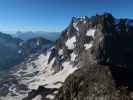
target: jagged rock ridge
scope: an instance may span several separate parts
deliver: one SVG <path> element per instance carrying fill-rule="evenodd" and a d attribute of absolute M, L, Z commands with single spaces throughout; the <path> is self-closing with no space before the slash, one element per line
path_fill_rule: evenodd
<path fill-rule="evenodd" d="M 107 13 L 105 13 L 101 15 L 97 14 L 96 16 L 88 17 L 87 16 L 83 17 L 73 17 L 71 21 L 69 26 L 63 31 L 60 37 L 55 43 L 55 44 L 52 49 L 51 47 L 50 55 L 48 61 L 48 65 L 51 61 L 55 60 L 54 61 L 51 67 L 56 75 L 56 73 L 58 73 L 63 70 L 69 65 L 65 66 L 64 67 L 64 63 L 69 62 L 70 62 L 73 67 L 74 68 L 78 68 L 78 70 L 68 77 L 61 88 L 60 87 L 59 92 L 57 95 L 54 99 L 59 100 L 88 100 L 93 99 L 112 100 L 127 100 L 131 99 L 130 92 L 128 91 L 132 89 L 132 79 L 130 75 L 131 75 L 132 71 L 130 66 L 132 65 L 132 48 L 131 42 L 133 37 L 131 33 L 132 33 L 133 29 L 133 20 L 125 19 L 118 19 L 114 18 L 111 14 Z"/>
<path fill-rule="evenodd" d="M 75 46 L 72 50 L 72 52 L 77 52 L 78 57 L 77 58 L 77 63 L 79 64 L 80 68 L 79 70 L 70 75 L 64 83 L 63 87 L 60 89 L 59 94 L 57 94 L 56 100 L 90 100 L 94 99 L 99 100 L 131 100 L 130 93 L 128 90 L 132 90 L 132 80 L 131 76 L 133 71 L 131 66 L 133 65 L 132 60 L 131 60 L 133 56 L 133 46 L 131 45 L 133 36 L 132 31 L 133 33 L 133 20 L 125 19 L 118 19 L 114 18 L 111 14 L 107 13 L 106 13 L 102 15 L 97 15 L 89 18 L 87 17 L 74 18 L 72 19 L 72 23 L 70 25 L 71 28 L 66 29 L 64 33 L 62 35 L 67 34 L 67 39 L 72 38 L 76 36 Z M 69 34 L 73 34 L 73 36 L 69 37 L 68 33 Z M 85 39 L 88 38 L 88 41 Z M 107 68 L 107 70 L 104 69 Z"/>
<path fill-rule="evenodd" d="M 51 53 L 49 57 L 48 62 L 49 64 L 55 58 L 52 68 L 54 71 L 54 73 L 57 73 L 64 69 L 63 63 L 67 62 L 71 63 L 73 67 L 79 68 L 79 70 L 70 75 L 64 83 L 64 85 L 60 88 L 59 92 L 56 97 L 56 100 L 87 100 L 94 99 L 111 100 L 115 99 L 120 100 L 124 98 L 124 100 L 128 100 L 131 99 L 129 95 L 130 95 L 126 87 L 131 88 L 129 84 L 131 84 L 130 74 L 126 72 L 129 71 L 130 67 L 132 64 L 131 57 L 132 59 L 132 47 L 131 43 L 132 39 L 133 24 L 133 20 L 125 19 L 118 19 L 114 18 L 111 14 L 107 13 L 106 13 L 102 15 L 98 15 L 90 17 L 73 17 L 71 22 L 69 26 L 63 31 L 60 37 L 56 42 L 54 46 L 51 50 Z"/>

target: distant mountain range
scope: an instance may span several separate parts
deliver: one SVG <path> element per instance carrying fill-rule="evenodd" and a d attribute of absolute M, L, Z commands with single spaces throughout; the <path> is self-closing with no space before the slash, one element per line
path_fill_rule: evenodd
<path fill-rule="evenodd" d="M 23 40 L 26 40 L 37 37 L 43 37 L 49 40 L 53 41 L 57 40 L 59 36 L 59 32 L 51 32 L 37 31 L 36 32 L 30 31 L 25 32 L 19 31 L 14 34 L 12 35 L 15 37 L 19 38 Z"/>
<path fill-rule="evenodd" d="M 48 40 L 43 37 L 36 37 L 32 38 L 32 36 L 30 39 L 26 38 L 29 40 L 23 40 L 17 37 L 13 37 L 10 35 L 0 32 L 0 69 L 5 69 L 10 67 L 14 65 L 19 63 L 20 62 L 26 57 L 33 53 L 35 53 L 41 50 L 42 49 L 48 48 L 50 45 L 51 47 L 52 41 Z"/>
<path fill-rule="evenodd" d="M 16 63 L 14 61 L 16 58 L 18 62 L 21 58 L 19 54 L 18 53 L 19 47 L 19 43 L 23 41 L 22 40 L 17 38 L 13 38 L 12 36 L 2 33 L 0 33 L 0 68 L 7 67 L 9 64 L 10 66 Z"/>

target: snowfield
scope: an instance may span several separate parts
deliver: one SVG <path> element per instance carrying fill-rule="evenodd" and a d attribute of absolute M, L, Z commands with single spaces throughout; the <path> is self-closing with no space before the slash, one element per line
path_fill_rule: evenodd
<path fill-rule="evenodd" d="M 72 53 L 71 54 L 71 61 L 75 61 L 75 60 L 77 56 L 74 52 Z"/>
<path fill-rule="evenodd" d="M 77 25 L 78 25 L 78 22 L 74 22 L 76 23 L 73 23 L 73 27 L 77 30 L 78 33 L 79 31 L 79 29 Z"/>
<path fill-rule="evenodd" d="M 85 50 L 86 50 L 90 49 L 93 45 L 93 43 L 88 43 L 90 44 L 84 44 Z"/>
<path fill-rule="evenodd" d="M 69 48 L 67 49 L 71 49 L 70 50 L 74 49 L 75 45 L 74 47 L 74 43 L 76 42 L 76 36 L 74 36 L 70 38 L 66 41 L 65 45 Z"/>
<path fill-rule="evenodd" d="M 5 100 L 22 100 L 22 98 L 26 97 L 28 92 L 33 89 L 38 89 L 39 86 L 44 86 L 46 88 L 57 88 L 57 89 L 61 87 L 66 78 L 78 68 L 72 65 L 71 61 L 66 61 L 62 64 L 63 68 L 62 70 L 57 73 L 54 73 L 54 70 L 51 69 L 53 69 L 52 66 L 55 60 L 55 57 L 48 65 L 48 60 L 50 55 L 50 51 L 48 51 L 47 54 L 42 54 L 37 57 L 37 59 L 34 59 L 30 58 L 30 60 L 24 64 L 22 64 L 21 68 L 18 69 L 17 72 L 13 72 L 13 74 L 19 81 L 20 79 L 19 83 L 24 84 L 29 88 L 29 91 L 24 91 L 23 90 L 24 94 L 21 94 L 19 90 L 18 92 L 15 86 L 11 86 L 10 91 L 11 92 L 17 95 L 15 96 L 11 96 L 10 92 L 8 95 L 8 96 L 1 98 L 0 99 Z M 48 97 L 46 98 L 53 99 L 54 97 L 54 95 L 50 94 L 46 96 Z M 42 97 L 38 96 L 37 97 L 32 100 L 40 100 L 40 98 Z M 75 54 L 72 54 L 72 60 L 74 60 L 76 56 Z M 75 37 L 71 39 L 71 43 L 73 43 L 75 39 Z M 61 49 L 59 52 L 59 54 L 61 54 L 63 53 Z M 56 92 L 58 92 L 57 90 Z"/>
<path fill-rule="evenodd" d="M 89 29 L 86 34 L 88 36 L 92 36 L 94 39 L 95 33 L 95 31 L 97 30 L 93 29 Z"/>

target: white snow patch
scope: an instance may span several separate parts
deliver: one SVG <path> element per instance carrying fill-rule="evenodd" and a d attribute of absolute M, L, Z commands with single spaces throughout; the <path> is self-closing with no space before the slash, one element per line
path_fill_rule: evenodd
<path fill-rule="evenodd" d="M 40 45 L 40 41 L 38 40 L 37 39 L 36 45 L 39 46 Z"/>
<path fill-rule="evenodd" d="M 23 46 L 23 42 L 21 42 L 20 41 L 19 46 Z"/>
<path fill-rule="evenodd" d="M 36 96 L 34 99 L 31 100 L 42 100 L 42 99 L 41 95 Z"/>
<path fill-rule="evenodd" d="M 84 44 L 85 50 L 86 50 L 90 49 L 93 45 L 94 44 L 90 43 L 88 44 Z"/>
<path fill-rule="evenodd" d="M 29 91 L 33 89 L 38 89 L 39 86 L 44 86 L 46 88 L 59 88 L 63 85 L 62 84 L 68 76 L 74 72 L 77 68 L 75 65 L 74 67 L 72 63 L 71 65 L 71 61 L 64 62 L 62 65 L 63 67 L 63 69 L 57 73 L 54 74 L 53 66 L 52 66 L 55 60 L 55 58 L 53 58 L 53 59 L 48 65 L 48 60 L 51 53 L 50 52 L 49 50 L 45 56 L 45 54 L 41 54 L 37 59 L 33 59 L 22 64 L 21 68 L 18 68 L 20 69 L 16 72 L 12 74 L 14 75 L 20 80 L 19 83 L 27 85 L 30 90 Z M 28 95 L 26 91 L 24 95 L 18 94 L 18 97 L 17 96 L 13 97 L 13 99 L 10 98 L 10 95 L 9 95 L 5 98 L 3 99 L 2 97 L 2 100 L 20 100 Z M 72 37 L 71 42 L 67 42 L 71 44 L 72 43 L 76 41 L 76 38 L 74 37 Z M 10 88 L 10 91 L 15 92 L 17 91 L 13 85 L 14 88 Z M 72 59 L 74 60 L 76 55 L 74 54 L 72 54 L 73 58 Z M 33 100 L 38 100 L 41 98 L 39 97 L 35 97 L 37 98 Z M 33 76 L 29 76 L 30 73 Z M 34 75 L 35 72 L 39 72 L 37 73 Z M 48 97 L 50 98 L 49 95 Z M 21 99 L 18 98 L 20 98 L 21 96 Z M 25 94 L 26 96 L 24 96 Z M 56 95 L 56 92 L 55 93 Z"/>
<path fill-rule="evenodd" d="M 94 39 L 95 33 L 95 31 L 97 30 L 93 29 L 89 29 L 86 34 L 88 36 L 92 36 Z"/>
<path fill-rule="evenodd" d="M 16 96 L 12 96 L 11 94 L 6 95 L 8 96 L 0 97 L 0 100 L 21 100 L 25 97 L 28 95 L 24 95 L 26 96 L 19 94 L 21 95 Z"/>
<path fill-rule="evenodd" d="M 51 100 L 52 98 L 53 100 L 55 96 L 54 95 L 50 95 L 50 94 L 45 97 Z"/>
<path fill-rule="evenodd" d="M 74 22 L 73 25 L 73 26 L 79 33 L 78 22 Z"/>
<path fill-rule="evenodd" d="M 21 80 L 20 83 L 28 85 L 28 88 L 31 89 L 37 89 L 40 85 L 44 85 L 47 88 L 60 88 L 62 86 L 62 82 L 64 82 L 67 77 L 77 69 L 77 67 L 73 67 L 73 65 L 69 62 L 65 62 L 62 64 L 63 68 L 64 69 L 55 74 L 53 74 L 54 72 L 54 70 L 52 70 L 52 66 L 55 60 L 55 58 L 52 60 L 50 64 L 48 64 L 48 60 L 50 53 L 49 51 L 47 55 L 44 55 L 42 54 L 38 57 L 39 58 L 29 63 L 25 66 L 26 68 L 22 70 L 22 69 L 18 71 L 18 72 L 14 74 L 22 79 Z M 32 76 L 33 77 L 27 77 L 28 74 L 31 74 L 37 72 L 38 70 L 38 73 L 37 74 Z M 20 73 L 25 73 L 21 75 Z M 34 67 L 35 66 L 37 67 Z"/>
<path fill-rule="evenodd" d="M 70 65 L 70 62 L 65 62 L 61 65 L 64 67 L 63 70 L 62 70 L 59 72 L 46 78 L 45 81 L 46 85 L 47 83 L 48 85 L 44 87 L 51 88 L 59 88 L 63 85 L 59 83 L 60 84 L 56 84 L 54 83 L 61 82 L 61 83 L 64 82 L 67 77 L 77 69 L 77 67 L 73 67 L 71 63 Z"/>
<path fill-rule="evenodd" d="M 68 48 L 68 49 L 72 49 L 70 50 L 74 49 L 74 44 L 76 41 L 76 36 L 72 36 L 74 37 L 68 39 L 65 44 Z"/>
<path fill-rule="evenodd" d="M 72 53 L 71 54 L 71 61 L 75 61 L 75 60 L 77 56 L 74 52 Z"/>
<path fill-rule="evenodd" d="M 63 55 L 63 49 L 60 49 L 58 53 L 59 55 Z"/>
<path fill-rule="evenodd" d="M 39 87 L 37 86 L 48 84 L 48 82 L 47 84 L 45 80 L 50 76 L 53 74 L 52 66 L 55 60 L 55 58 L 50 62 L 52 63 L 48 64 L 46 62 L 42 62 L 45 64 L 42 64 L 42 67 L 39 69 L 39 73 L 35 76 L 33 77 L 29 80 L 28 81 L 27 83 L 29 84 L 29 88 L 32 89 L 36 89 Z M 38 65 L 38 67 L 39 67 L 39 66 Z M 41 66 L 41 65 L 40 65 L 40 66 Z"/>
<path fill-rule="evenodd" d="M 85 24 L 88 22 L 85 20 L 82 22 Z"/>
<path fill-rule="evenodd" d="M 57 94 L 58 92 L 59 91 L 54 91 L 54 94 Z"/>

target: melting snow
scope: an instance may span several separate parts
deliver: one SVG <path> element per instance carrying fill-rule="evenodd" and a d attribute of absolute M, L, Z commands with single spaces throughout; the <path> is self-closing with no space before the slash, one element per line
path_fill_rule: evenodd
<path fill-rule="evenodd" d="M 93 45 L 92 43 L 88 44 L 84 44 L 84 46 L 86 50 L 90 49 Z"/>
<path fill-rule="evenodd" d="M 93 29 L 89 29 L 86 34 L 88 36 L 92 36 L 94 39 L 95 31 L 97 30 Z"/>
<path fill-rule="evenodd" d="M 50 95 L 50 94 L 45 97 L 49 99 L 54 99 L 54 95 Z"/>
<path fill-rule="evenodd" d="M 4 97 L 0 97 L 0 100 L 21 100 L 26 96 L 28 95 L 23 96 L 25 95 L 21 96 L 21 94 L 17 96 L 12 96 L 12 94 L 8 94 L 5 98 L 5 95 Z"/>
<path fill-rule="evenodd" d="M 82 22 L 85 24 L 88 22 L 85 20 Z"/>
<path fill-rule="evenodd" d="M 19 83 L 27 85 L 30 90 L 34 89 L 38 89 L 38 88 L 40 85 L 45 87 L 46 88 L 59 88 L 63 85 L 62 84 L 69 75 L 74 72 L 77 68 L 76 65 L 74 68 L 73 63 L 72 65 L 70 61 L 62 63 L 63 69 L 57 73 L 54 74 L 54 70 L 51 69 L 53 69 L 52 66 L 55 60 L 55 57 L 48 65 L 48 60 L 51 53 L 50 54 L 50 50 L 45 56 L 45 54 L 41 54 L 37 59 L 33 59 L 24 63 L 22 63 L 22 65 L 17 72 L 16 72 L 12 74 L 17 77 L 20 80 Z M 19 96 L 10 97 L 12 96 L 10 94 L 3 98 L 1 99 L 4 100 L 20 100 L 24 97 L 27 96 L 28 91 L 26 92 L 25 90 L 25 94 L 19 94 L 19 92 L 17 93 L 15 86 L 11 86 L 10 91 L 11 91 Z M 76 41 L 76 37 L 73 37 L 69 40 L 68 40 L 66 44 L 70 43 L 69 45 L 70 47 L 68 48 L 72 49 L 74 44 L 72 44 Z M 42 97 L 38 96 L 33 100 L 40 100 L 40 98 Z M 73 56 L 72 60 L 74 60 L 76 55 L 74 54 L 71 55 Z M 52 96 L 50 95 L 46 96 L 49 98 L 52 98 Z M 60 51 L 61 54 L 62 50 L 62 48 Z M 30 77 L 29 75 L 30 73 Z"/>
<path fill-rule="evenodd" d="M 59 55 L 63 55 L 63 49 L 60 49 L 58 53 Z"/>
<path fill-rule="evenodd" d="M 21 78 L 21 79 L 21 83 L 24 84 L 29 85 L 27 86 L 31 89 L 36 89 L 39 87 L 37 86 L 43 85 L 47 88 L 60 88 L 62 86 L 62 82 L 64 82 L 67 77 L 77 69 L 77 67 L 73 67 L 73 65 L 69 62 L 65 62 L 62 64 L 63 68 L 64 69 L 55 74 L 52 74 L 55 72 L 52 70 L 52 66 L 55 60 L 55 58 L 52 60 L 50 64 L 48 64 L 48 59 L 50 54 L 49 51 L 47 55 L 43 55 L 43 54 L 38 57 L 38 59 L 31 62 L 26 65 L 26 69 L 20 70 L 16 73 L 13 75 L 15 75 Z M 37 72 L 38 70 L 38 73 L 37 74 L 32 76 L 33 77 L 29 77 L 26 75 L 31 74 Z M 20 72 L 21 74 L 23 71 L 24 75 L 21 76 Z M 24 77 L 22 78 L 20 77 Z"/>
<path fill-rule="evenodd" d="M 75 61 L 75 60 L 77 56 L 74 52 L 72 53 L 71 54 L 71 61 Z"/>
<path fill-rule="evenodd" d="M 41 95 L 36 96 L 34 99 L 31 100 L 42 100 L 42 99 Z"/>
<path fill-rule="evenodd" d="M 73 25 L 73 26 L 79 33 L 79 29 L 77 25 L 78 25 L 78 22 L 74 22 Z"/>
<path fill-rule="evenodd" d="M 72 36 L 74 37 L 68 39 L 65 44 L 68 48 L 69 49 L 74 49 L 74 44 L 76 41 L 76 36 Z"/>
<path fill-rule="evenodd" d="M 59 88 L 63 85 L 61 84 L 56 84 L 54 83 L 61 82 L 61 83 L 64 82 L 67 77 L 77 69 L 77 67 L 73 67 L 71 63 L 70 65 L 70 62 L 65 62 L 62 64 L 64 68 L 63 69 L 63 70 L 55 74 L 50 76 L 45 79 L 46 84 L 49 84 L 45 87 L 50 88 Z"/>
<path fill-rule="evenodd" d="M 38 40 L 37 39 L 36 45 L 39 46 L 40 45 L 40 41 Z"/>

